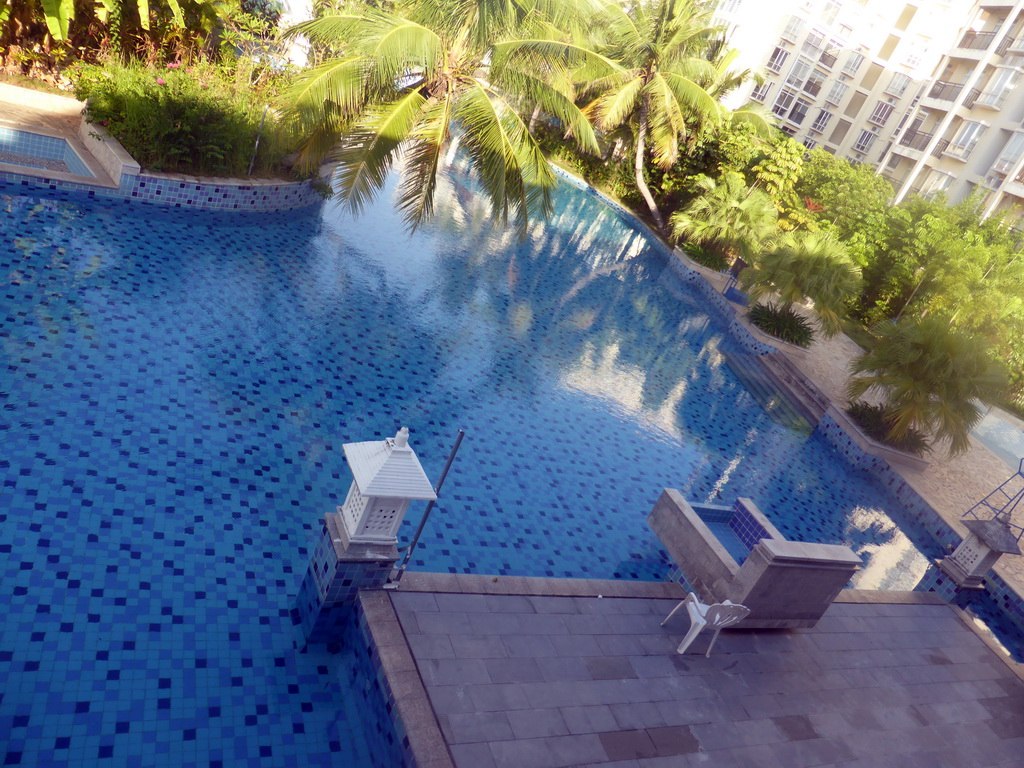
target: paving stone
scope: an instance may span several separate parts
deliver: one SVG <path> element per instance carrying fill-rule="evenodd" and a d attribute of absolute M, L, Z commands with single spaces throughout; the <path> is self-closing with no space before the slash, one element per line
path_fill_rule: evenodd
<path fill-rule="evenodd" d="M 501 637 L 490 635 L 454 635 L 449 638 L 449 642 L 458 658 L 486 659 L 497 658 L 503 658 L 507 656 L 507 648 Z"/>
<path fill-rule="evenodd" d="M 647 733 L 655 747 L 659 756 L 679 755 L 697 752 L 700 748 L 700 744 L 688 727 L 659 727 L 653 728 L 647 727 Z"/>
<path fill-rule="evenodd" d="M 512 659 L 489 659 L 485 661 L 487 673 L 492 683 L 519 683 L 543 681 L 545 677 L 535 659 L 529 658 L 514 658 Z"/>
<path fill-rule="evenodd" d="M 458 744 L 450 747 L 453 759 L 457 768 L 496 768 L 492 752 L 488 744 L 484 743 L 476 743 L 474 744 Z"/>
<path fill-rule="evenodd" d="M 591 706 L 572 706 L 559 708 L 563 721 L 570 733 L 597 733 L 616 729 L 619 727 L 610 707 L 603 705 L 595 705 Z"/>
<path fill-rule="evenodd" d="M 584 660 L 592 678 L 596 680 L 637 678 L 637 673 L 627 658 L 600 656 L 584 658 Z"/>
<path fill-rule="evenodd" d="M 524 739 L 553 736 L 568 735 L 570 731 L 563 719 L 561 712 L 557 709 L 532 709 L 508 712 L 508 719 L 516 739 Z"/>
<path fill-rule="evenodd" d="M 806 715 L 795 715 L 771 718 L 775 725 L 786 739 L 792 741 L 821 738 Z"/>
<path fill-rule="evenodd" d="M 609 760 L 621 760 L 633 758 L 648 758 L 658 756 L 658 751 L 646 730 L 640 729 L 638 730 L 625 730 L 606 732 L 597 734 Z"/>
<path fill-rule="evenodd" d="M 505 740 L 514 738 L 514 733 L 510 725 L 509 718 L 505 712 L 489 712 L 481 713 L 475 712 L 462 714 L 451 714 L 447 715 L 448 727 L 452 734 L 452 743 L 457 744 Z"/>

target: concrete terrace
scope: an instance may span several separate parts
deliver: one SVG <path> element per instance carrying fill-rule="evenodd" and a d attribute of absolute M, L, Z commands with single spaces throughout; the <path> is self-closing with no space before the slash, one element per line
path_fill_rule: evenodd
<path fill-rule="evenodd" d="M 1024 747 L 1024 673 L 991 647 L 963 614 L 927 593 L 845 592 L 813 630 L 723 632 L 710 659 L 703 657 L 711 635 L 705 632 L 684 657 L 674 652 L 689 623 L 684 615 L 663 629 L 659 624 L 683 594 L 677 584 L 605 582 L 410 573 L 397 591 L 362 592 L 359 599 L 420 768 L 546 768 L 593 765 L 607 768 L 817 766 L 852 768 L 916 768 L 1020 766 Z"/>

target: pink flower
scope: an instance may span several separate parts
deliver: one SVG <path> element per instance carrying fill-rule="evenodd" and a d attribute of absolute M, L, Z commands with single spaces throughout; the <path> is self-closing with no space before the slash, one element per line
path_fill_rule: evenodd
<path fill-rule="evenodd" d="M 169 69 L 176 69 L 180 67 L 181 66 L 180 62 L 170 62 L 166 64 L 166 68 Z"/>
<path fill-rule="evenodd" d="M 162 78 L 157 77 L 156 82 L 159 85 L 163 85 L 165 84 L 165 80 Z"/>
<path fill-rule="evenodd" d="M 209 87 L 208 86 L 205 82 L 200 82 L 200 87 L 205 89 Z"/>

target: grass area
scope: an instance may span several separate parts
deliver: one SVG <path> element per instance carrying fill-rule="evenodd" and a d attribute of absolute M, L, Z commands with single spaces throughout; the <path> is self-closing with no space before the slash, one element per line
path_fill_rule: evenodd
<path fill-rule="evenodd" d="M 73 94 L 65 90 L 62 90 L 48 83 L 22 75 L 0 71 L 0 83 L 4 83 L 34 90 L 46 93 L 73 98 Z"/>

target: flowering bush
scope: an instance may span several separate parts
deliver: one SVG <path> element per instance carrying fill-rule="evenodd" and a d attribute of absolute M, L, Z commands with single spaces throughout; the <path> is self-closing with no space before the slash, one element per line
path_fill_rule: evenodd
<path fill-rule="evenodd" d="M 114 63 L 81 66 L 73 76 L 76 97 L 87 102 L 87 116 L 91 122 L 103 124 L 147 170 L 208 175 L 244 176 L 252 157 L 265 106 L 264 93 L 252 90 L 247 83 L 237 84 L 229 72 L 206 62 L 184 66 L 178 61 L 160 67 Z M 260 175 L 282 175 L 282 158 L 292 149 L 292 140 L 271 108 L 267 113 L 253 172 Z"/>

